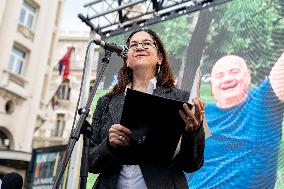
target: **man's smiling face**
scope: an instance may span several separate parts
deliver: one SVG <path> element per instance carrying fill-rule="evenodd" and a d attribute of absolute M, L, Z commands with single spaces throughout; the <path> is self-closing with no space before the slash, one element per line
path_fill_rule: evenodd
<path fill-rule="evenodd" d="M 226 108 L 231 107 L 240 103 L 244 100 L 247 94 L 251 80 L 251 73 L 246 64 L 244 60 L 240 57 L 233 55 L 228 55 L 218 60 L 214 66 L 213 65 L 211 76 L 212 76 L 211 81 L 211 85 L 212 93 L 217 102 L 217 106 Z"/>

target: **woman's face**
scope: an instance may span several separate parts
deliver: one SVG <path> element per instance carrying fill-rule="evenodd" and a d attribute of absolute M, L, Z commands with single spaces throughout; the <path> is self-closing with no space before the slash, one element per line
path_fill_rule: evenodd
<path fill-rule="evenodd" d="M 135 72 L 139 71 L 140 70 L 148 70 L 154 73 L 157 64 L 161 64 L 162 62 L 162 57 L 158 52 L 157 48 L 156 43 L 152 37 L 151 36 L 151 35 L 144 31 L 142 31 L 135 33 L 131 38 L 129 44 L 128 43 L 129 49 L 128 54 L 126 62 L 129 67 Z"/>

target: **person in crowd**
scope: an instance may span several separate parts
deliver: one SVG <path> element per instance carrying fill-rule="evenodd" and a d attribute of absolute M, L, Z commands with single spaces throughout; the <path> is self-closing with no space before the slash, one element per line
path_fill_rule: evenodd
<path fill-rule="evenodd" d="M 205 140 L 204 164 L 202 168 L 193 174 L 188 174 L 187 178 L 191 189 L 218 188 L 218 189 L 229 188 L 274 188 L 276 180 L 277 166 L 283 118 L 284 108 L 284 52 L 273 66 L 269 75 L 261 84 L 250 89 L 251 77 L 251 71 L 248 67 L 244 59 L 235 55 L 227 55 L 218 60 L 212 68 L 211 77 L 211 84 L 212 94 L 216 100 L 216 103 L 206 104 L 205 109 L 205 114 L 212 136 Z"/>
<path fill-rule="evenodd" d="M 122 111 L 125 94 L 127 88 L 154 95 L 182 101 L 187 101 L 189 97 L 189 93 L 174 87 L 174 77 L 168 59 L 164 45 L 157 34 L 149 29 L 139 29 L 130 34 L 126 43 L 129 49 L 127 57 L 124 60 L 118 75 L 118 82 L 109 93 L 99 99 L 97 103 L 92 122 L 93 132 L 92 140 L 93 144 L 89 151 L 89 172 L 100 173 L 93 188 L 100 189 L 105 188 L 128 189 L 132 188 L 139 189 L 173 189 L 175 188 L 184 189 L 188 188 L 184 172 L 193 172 L 199 169 L 203 163 L 204 141 L 204 130 L 202 125 L 204 109 L 204 103 L 197 98 L 194 98 L 195 112 L 191 111 L 185 102 L 183 105 L 183 110 L 178 111 L 184 122 L 184 130 L 182 135 L 178 153 L 169 164 L 164 164 L 154 165 L 150 164 L 132 165 L 124 165 L 121 161 L 119 154 L 121 147 L 129 145 L 131 130 L 124 126 L 119 124 Z M 163 135 L 162 129 L 160 134 Z"/>
<path fill-rule="evenodd" d="M 15 172 L 10 172 L 12 173 L 8 173 L 4 175 L 1 185 L 0 189 L 22 189 L 23 185 L 23 179 L 21 175 Z"/>

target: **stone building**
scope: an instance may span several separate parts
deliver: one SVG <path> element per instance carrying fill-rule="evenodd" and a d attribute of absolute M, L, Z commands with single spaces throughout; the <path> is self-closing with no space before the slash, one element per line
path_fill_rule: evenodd
<path fill-rule="evenodd" d="M 53 63 L 50 59 L 53 55 L 57 39 L 58 25 L 59 27 L 64 0 L 49 1 L 39 0 L 1 0 L 0 3 L 0 100 L 0 179 L 5 173 L 15 171 L 19 173 L 24 177 L 31 155 L 33 139 L 35 129 L 39 127 L 45 122 L 46 118 L 41 108 L 43 101 L 42 102 L 44 84 Z"/>

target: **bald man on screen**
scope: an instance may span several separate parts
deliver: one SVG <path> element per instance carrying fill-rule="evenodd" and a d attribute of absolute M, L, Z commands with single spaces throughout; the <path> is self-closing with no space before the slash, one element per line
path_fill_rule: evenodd
<path fill-rule="evenodd" d="M 280 143 L 284 109 L 284 52 L 280 57 L 274 65 L 268 77 L 258 86 L 250 89 L 251 79 L 251 72 L 248 68 L 244 59 L 235 55 L 227 55 L 218 60 L 213 67 L 211 75 L 212 76 L 211 83 L 212 94 L 216 101 L 216 104 L 207 104 L 205 111 L 208 124 L 212 134 L 205 142 L 205 161 L 203 167 L 192 175 L 186 175 L 191 189 L 218 188 L 218 189 L 233 188 L 274 188 L 276 179 L 278 155 Z"/>

